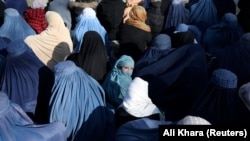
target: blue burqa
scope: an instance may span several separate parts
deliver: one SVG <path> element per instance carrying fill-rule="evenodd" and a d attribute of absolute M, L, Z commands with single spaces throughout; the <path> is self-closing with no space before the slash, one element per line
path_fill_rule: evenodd
<path fill-rule="evenodd" d="M 189 44 L 175 49 L 170 52 L 166 55 L 157 61 L 143 68 L 135 74 L 139 77 L 140 77 L 149 83 L 148 92 L 150 97 L 155 105 L 165 112 L 166 120 L 170 121 L 174 121 L 179 120 L 185 116 L 190 108 L 197 97 L 204 89 L 207 83 L 207 76 L 208 78 L 206 59 L 205 54 L 203 49 L 200 45 L 196 44 Z"/>
<path fill-rule="evenodd" d="M 65 126 L 61 123 L 60 122 L 56 122 L 48 124 L 35 124 L 25 112 L 18 104 L 12 102 L 9 98 L 5 93 L 1 91 L 0 94 L 0 141 L 66 141 L 67 139 L 66 134 L 66 130 Z"/>
<path fill-rule="evenodd" d="M 54 121 L 62 122 L 66 127 L 66 133 L 68 140 L 77 141 L 87 140 L 90 141 L 112 141 L 114 138 L 114 114 L 106 107 L 105 102 L 105 95 L 104 91 L 99 83 L 93 78 L 89 75 L 80 67 L 76 66 L 74 62 L 68 60 L 68 61 L 59 62 L 54 68 L 55 82 L 52 91 L 52 96 L 50 100 L 50 122 L 56 122 Z"/>
<path fill-rule="evenodd" d="M 24 111 L 33 115 L 38 114 L 39 121 L 43 118 L 48 118 L 47 112 L 48 104 L 50 93 L 53 83 L 53 72 L 41 62 L 28 46 L 25 44 L 23 40 L 17 40 L 19 41 L 14 41 L 8 44 L 7 49 L 8 55 L 6 58 L 6 63 L 2 78 L 1 89 L 3 91 L 9 96 L 10 100 L 16 103 L 21 106 Z"/>
<path fill-rule="evenodd" d="M 0 36 L 5 37 L 6 37 L 12 41 L 14 41 L 20 39 L 24 40 L 27 36 L 31 35 L 35 35 L 36 33 L 34 29 L 28 24 L 22 16 L 23 15 L 19 14 L 17 10 L 13 8 L 6 8 L 4 12 L 4 22 L 0 28 Z"/>

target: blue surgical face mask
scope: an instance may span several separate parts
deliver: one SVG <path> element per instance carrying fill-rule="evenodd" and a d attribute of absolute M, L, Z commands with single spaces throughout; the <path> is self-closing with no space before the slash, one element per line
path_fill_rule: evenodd
<path fill-rule="evenodd" d="M 127 76 L 132 76 L 133 71 L 131 70 L 121 70 L 122 74 L 123 74 Z"/>

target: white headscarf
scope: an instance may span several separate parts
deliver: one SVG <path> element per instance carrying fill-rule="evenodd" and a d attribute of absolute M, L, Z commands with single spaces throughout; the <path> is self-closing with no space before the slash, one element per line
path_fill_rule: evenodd
<path fill-rule="evenodd" d="M 33 9 L 40 8 L 45 8 L 47 6 L 48 0 L 33 0 L 32 4 L 29 6 Z"/>
<path fill-rule="evenodd" d="M 159 113 L 159 114 L 161 113 L 159 109 L 157 108 L 155 104 L 153 104 L 151 100 L 148 96 L 148 82 L 138 77 L 137 77 L 133 79 L 128 88 L 127 93 L 124 98 L 123 103 L 122 101 L 121 107 L 127 112 L 132 115 L 136 117 L 144 117 Z"/>
<path fill-rule="evenodd" d="M 82 13 L 83 17 L 90 18 L 96 18 L 96 13 L 93 8 L 87 7 L 83 9 Z"/>

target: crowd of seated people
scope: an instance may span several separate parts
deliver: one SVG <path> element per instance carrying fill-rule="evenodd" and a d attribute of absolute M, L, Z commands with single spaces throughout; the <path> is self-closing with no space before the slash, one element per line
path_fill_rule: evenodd
<path fill-rule="evenodd" d="M 17 141 L 41 141 L 79 141 L 83 140 L 94 141 L 157 141 L 159 137 L 159 126 L 198 125 L 224 125 L 249 126 L 250 108 L 250 93 L 249 89 L 250 77 L 250 43 L 249 8 L 250 2 L 246 0 L 17 0 L 0 0 L 0 7 L 0 140 Z"/>

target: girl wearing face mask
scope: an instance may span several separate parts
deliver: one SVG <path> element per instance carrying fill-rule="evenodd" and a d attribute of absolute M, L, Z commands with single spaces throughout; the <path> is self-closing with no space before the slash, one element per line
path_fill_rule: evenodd
<path fill-rule="evenodd" d="M 127 55 L 122 55 L 116 62 L 112 69 L 108 74 L 105 79 L 104 83 L 102 85 L 106 93 L 107 99 L 107 103 L 111 104 L 111 106 L 115 108 L 118 107 L 121 103 L 125 95 L 129 84 L 131 83 L 132 79 L 132 75 L 134 67 L 134 61 L 132 57 Z"/>

